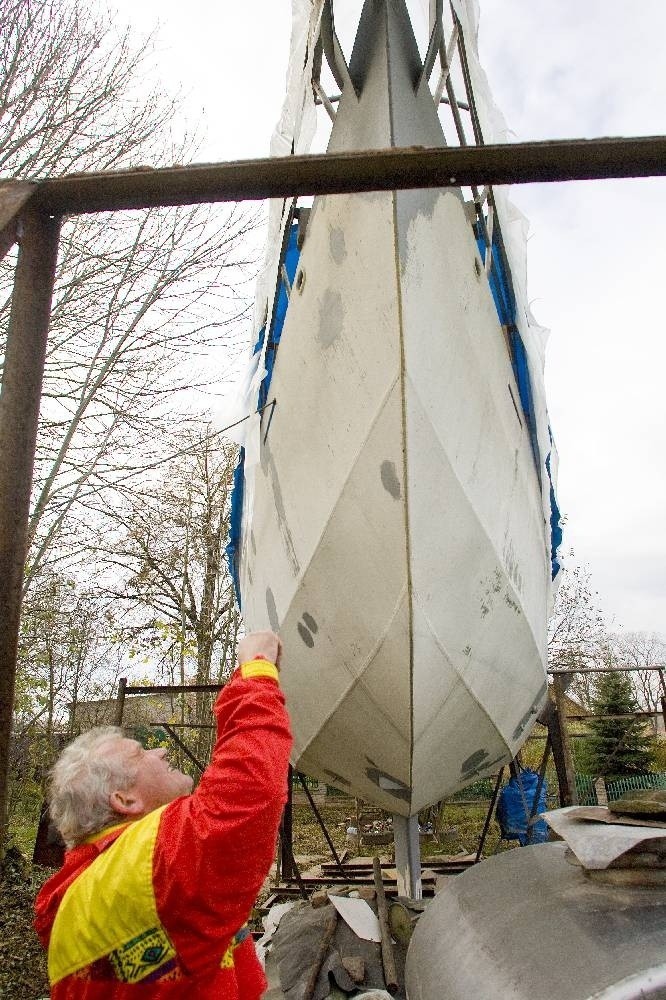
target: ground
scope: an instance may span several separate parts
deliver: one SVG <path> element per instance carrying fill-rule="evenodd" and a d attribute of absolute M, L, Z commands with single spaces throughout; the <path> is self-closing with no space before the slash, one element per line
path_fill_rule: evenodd
<path fill-rule="evenodd" d="M 32 910 L 35 894 L 50 872 L 27 863 L 15 848 L 8 856 L 0 872 L 0 897 L 2 904 L 0 911 L 0 997 L 4 1000 L 36 1000 L 49 995 L 45 957 L 32 927 Z"/>

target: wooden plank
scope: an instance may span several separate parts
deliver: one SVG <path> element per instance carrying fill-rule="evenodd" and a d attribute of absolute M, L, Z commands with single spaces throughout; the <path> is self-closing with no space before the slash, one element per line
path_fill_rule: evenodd
<path fill-rule="evenodd" d="M 0 261 L 18 239 L 18 225 L 21 213 L 38 187 L 36 183 L 23 181 L 4 180 L 0 182 Z"/>
<path fill-rule="evenodd" d="M 301 898 L 303 897 L 297 885 L 281 885 L 274 888 L 271 898 L 273 900 L 279 900 Z M 431 897 L 435 894 L 436 882 L 432 881 L 426 881 L 423 885 L 423 897 Z M 384 892 L 387 897 L 396 897 L 400 894 L 396 885 L 390 885 L 384 882 Z M 263 912 L 266 906 L 257 907 L 259 912 Z M 319 885 L 328 884 L 320 881 Z"/>

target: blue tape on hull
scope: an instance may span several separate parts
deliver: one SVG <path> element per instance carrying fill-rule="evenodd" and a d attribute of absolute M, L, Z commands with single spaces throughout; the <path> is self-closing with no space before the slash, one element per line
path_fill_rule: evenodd
<path fill-rule="evenodd" d="M 229 570 L 232 576 L 237 603 L 241 607 L 239 567 L 244 486 L 244 461 L 245 451 L 241 447 L 237 465 L 234 472 L 232 489 L 229 531 L 229 541 L 225 549 Z M 277 295 L 272 324 L 266 349 L 264 366 L 267 372 L 260 387 L 258 398 L 258 411 L 267 404 L 275 361 L 289 302 L 289 298 L 284 281 L 280 279 L 277 290 Z M 290 230 L 283 263 L 290 286 L 294 284 L 300 253 L 297 243 L 298 225 L 294 224 Z M 262 327 L 252 353 L 257 354 L 263 347 L 266 330 Z"/>
<path fill-rule="evenodd" d="M 512 285 L 507 273 L 502 245 L 495 237 L 493 245 L 489 282 L 499 321 L 508 331 L 511 361 L 523 411 L 527 424 L 531 448 L 541 487 L 541 467 L 533 395 L 525 346 L 516 325 L 516 303 Z M 545 464 L 549 479 L 551 543 L 551 574 L 553 580 L 559 571 L 560 565 L 557 554 L 562 541 L 561 521 L 551 474 L 549 452 Z M 477 224 L 474 228 L 479 252 L 482 260 L 485 264 L 486 244 Z"/>

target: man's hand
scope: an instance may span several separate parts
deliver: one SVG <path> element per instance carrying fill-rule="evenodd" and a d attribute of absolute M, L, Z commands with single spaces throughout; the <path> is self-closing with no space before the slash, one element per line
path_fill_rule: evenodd
<path fill-rule="evenodd" d="M 279 636 L 268 630 L 248 634 L 240 641 L 237 651 L 237 657 L 238 665 L 254 660 L 258 657 L 262 657 L 279 669 L 282 650 L 282 643 Z"/>

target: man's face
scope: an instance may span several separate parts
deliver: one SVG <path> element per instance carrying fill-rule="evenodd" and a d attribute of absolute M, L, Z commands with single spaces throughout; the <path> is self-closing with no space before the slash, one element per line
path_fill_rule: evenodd
<path fill-rule="evenodd" d="M 167 757 L 167 750 L 163 747 L 147 750 L 134 740 L 124 738 L 114 739 L 109 752 L 122 753 L 129 766 L 136 769 L 136 778 L 134 784 L 125 793 L 133 798 L 141 807 L 141 813 L 145 814 L 160 806 L 165 805 L 179 797 L 191 793 L 193 785 L 192 778 L 171 766 Z"/>

